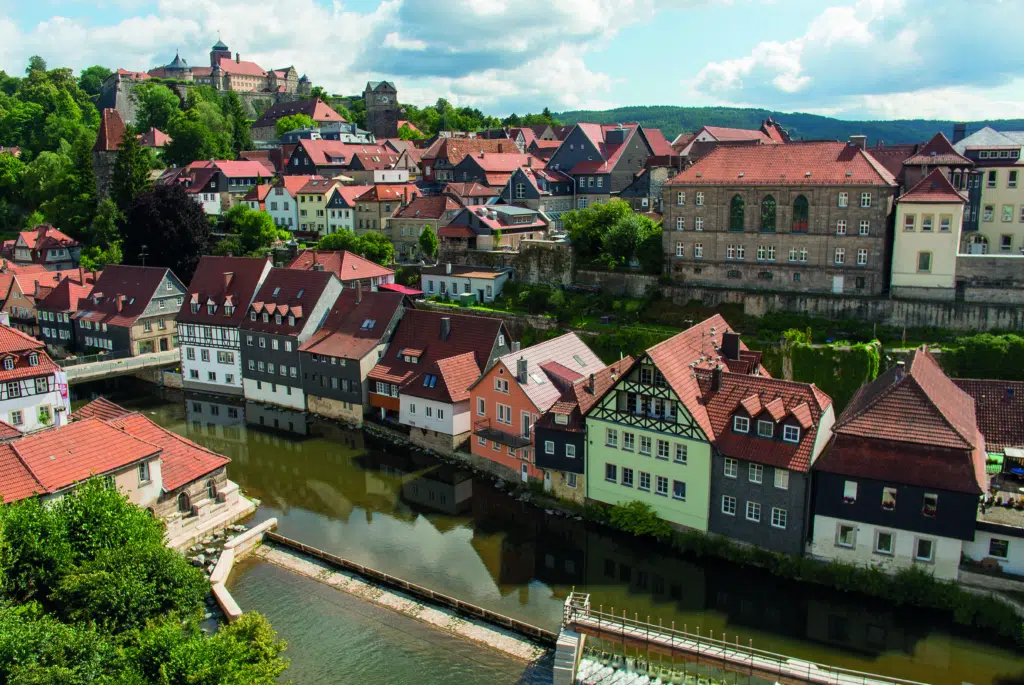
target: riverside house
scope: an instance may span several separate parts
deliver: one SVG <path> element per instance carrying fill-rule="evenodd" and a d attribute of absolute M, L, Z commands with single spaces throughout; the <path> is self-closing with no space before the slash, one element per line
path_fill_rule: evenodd
<path fill-rule="evenodd" d="M 9 428 L 24 433 L 67 423 L 67 410 L 70 405 L 65 375 L 46 353 L 42 342 L 8 326 L 0 326 L 0 422 L 5 434 Z"/>
<path fill-rule="evenodd" d="M 271 263 L 265 258 L 203 256 L 189 285 L 186 299 L 177 314 L 177 322 L 183 383 L 186 390 L 190 390 L 237 395 L 243 395 L 241 349 L 239 328 L 258 289 L 271 269 Z"/>
<path fill-rule="evenodd" d="M 242 342 L 242 372 L 244 395 L 247 400 L 305 411 L 306 403 L 299 371 L 300 363 L 299 347 L 314 334 L 341 293 L 341 283 L 332 273 L 315 270 L 306 271 L 282 268 L 272 268 L 254 298 L 240 327 Z"/>

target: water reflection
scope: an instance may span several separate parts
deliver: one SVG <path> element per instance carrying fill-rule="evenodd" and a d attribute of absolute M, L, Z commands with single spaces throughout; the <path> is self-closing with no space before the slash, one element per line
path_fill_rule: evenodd
<path fill-rule="evenodd" d="M 151 398 L 140 398 L 153 419 L 233 458 L 230 474 L 248 494 L 263 500 L 257 518 L 278 517 L 282 534 L 499 612 L 546 627 L 558 625 L 562 601 L 574 587 L 591 593 L 594 605 L 704 632 L 802 658 L 931 683 L 992 683 L 1024 677 L 1018 654 L 953 636 L 949 617 L 916 610 L 896 609 L 874 600 L 787 581 L 762 572 L 709 560 L 689 561 L 656 545 L 562 516 L 550 515 L 499 490 L 488 480 L 475 480 L 469 471 L 414 451 L 383 444 L 332 423 L 309 420 L 302 414 L 189 395 L 184 401 L 157 403 Z"/>

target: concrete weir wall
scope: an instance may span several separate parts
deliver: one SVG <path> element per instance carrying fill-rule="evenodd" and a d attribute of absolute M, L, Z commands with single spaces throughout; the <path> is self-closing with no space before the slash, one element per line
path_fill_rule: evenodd
<path fill-rule="evenodd" d="M 233 568 L 234 563 L 252 553 L 253 549 L 261 542 L 268 531 L 276 529 L 278 522 L 276 518 L 272 518 L 227 541 L 210 577 L 213 595 L 228 621 L 232 622 L 238 619 L 243 612 L 226 587 L 226 582 Z"/>

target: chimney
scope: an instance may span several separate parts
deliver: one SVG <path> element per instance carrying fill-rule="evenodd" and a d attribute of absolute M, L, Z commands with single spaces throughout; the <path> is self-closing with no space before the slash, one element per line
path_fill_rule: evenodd
<path fill-rule="evenodd" d="M 224 290 L 227 291 L 230 287 L 231 283 L 233 279 L 233 272 L 224 272 L 223 277 L 224 275 Z"/>
<path fill-rule="evenodd" d="M 450 262 L 445 264 L 445 269 L 446 275 L 450 275 L 452 272 L 452 266 Z"/>
<path fill-rule="evenodd" d="M 867 139 L 867 135 L 851 135 L 849 139 L 850 144 L 862 150 L 866 148 Z"/>
<path fill-rule="evenodd" d="M 518 352 L 521 350 L 521 343 L 518 341 L 513 341 L 511 344 L 511 350 L 513 353 Z"/>
<path fill-rule="evenodd" d="M 721 348 L 722 355 L 727 359 L 732 360 L 739 360 L 740 342 L 740 336 L 735 333 L 727 332 L 723 334 Z"/>
<path fill-rule="evenodd" d="M 896 363 L 896 367 L 895 380 L 897 382 L 903 378 L 905 374 L 905 362 L 901 360 Z"/>
<path fill-rule="evenodd" d="M 357 305 L 361 303 L 363 291 L 362 290 L 362 280 L 358 280 L 357 284 L 356 303 Z"/>
<path fill-rule="evenodd" d="M 527 167 L 532 169 L 533 167 L 533 157 L 528 155 L 527 160 Z"/>
<path fill-rule="evenodd" d="M 953 137 L 951 142 L 955 144 L 959 142 L 966 137 L 966 123 L 955 123 L 953 129 Z"/>
<path fill-rule="evenodd" d="M 119 294 L 116 298 L 116 304 L 118 313 L 119 312 L 121 312 L 123 307 L 124 296 Z"/>
<path fill-rule="evenodd" d="M 449 317 L 442 317 L 440 324 L 440 338 L 442 341 L 446 341 L 450 335 L 451 327 L 451 322 Z"/>
<path fill-rule="evenodd" d="M 78 270 L 79 274 L 79 281 L 81 285 L 85 285 L 85 268 L 80 266 Z"/>
<path fill-rule="evenodd" d="M 239 63 L 240 61 L 240 53 L 236 52 L 235 55 L 236 63 Z"/>
<path fill-rule="evenodd" d="M 594 394 L 595 390 L 595 374 L 591 373 L 589 376 L 587 389 L 590 394 Z"/>
<path fill-rule="evenodd" d="M 528 361 L 521 357 L 516 361 L 517 367 L 516 375 L 518 381 L 523 384 L 527 384 L 527 377 Z"/>
<path fill-rule="evenodd" d="M 713 392 L 717 392 L 721 389 L 722 373 L 722 366 L 717 364 L 712 371 L 711 384 L 710 390 Z"/>

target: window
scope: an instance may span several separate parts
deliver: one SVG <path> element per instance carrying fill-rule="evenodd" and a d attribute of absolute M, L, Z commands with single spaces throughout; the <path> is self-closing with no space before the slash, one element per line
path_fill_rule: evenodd
<path fill-rule="evenodd" d="M 544 441 L 545 450 L 545 454 L 552 455 L 555 453 L 555 446 L 553 441 Z M 486 440 L 484 440 L 484 444 L 486 444 Z"/>
<path fill-rule="evenodd" d="M 884 531 L 878 530 L 875 539 L 874 551 L 879 554 L 892 555 L 894 550 L 894 534 L 889 531 Z"/>
<path fill-rule="evenodd" d="M 628 432 L 623 432 L 623 445 L 622 449 L 629 451 L 634 451 L 635 447 L 635 434 Z"/>
<path fill-rule="evenodd" d="M 736 513 L 737 501 L 735 497 L 727 495 L 723 495 L 722 499 L 721 508 L 722 513 L 733 517 Z"/>
<path fill-rule="evenodd" d="M 634 474 L 633 469 L 629 468 L 622 468 L 622 475 L 621 484 L 626 487 L 633 487 L 634 483 Z"/>
<path fill-rule="evenodd" d="M 896 505 L 897 488 L 885 487 L 883 488 L 881 505 L 883 510 L 891 511 L 895 509 Z"/>
<path fill-rule="evenodd" d="M 576 449 L 575 445 L 571 444 L 565 444 L 565 456 L 568 458 L 575 458 L 576 454 Z"/>
<path fill-rule="evenodd" d="M 675 446 L 675 455 L 674 459 L 675 463 L 682 464 L 686 464 L 688 459 L 687 450 L 687 445 L 677 443 Z"/>
<path fill-rule="evenodd" d="M 566 474 L 566 483 L 568 488 L 573 489 L 577 488 L 577 474 L 572 472 Z"/>
<path fill-rule="evenodd" d="M 805 196 L 801 195 L 795 199 L 793 206 L 793 214 L 792 231 L 796 233 L 806 233 L 808 229 L 809 205 Z"/>
<path fill-rule="evenodd" d="M 917 271 L 923 273 L 928 273 L 931 269 L 931 262 L 932 252 L 923 251 L 918 253 L 917 264 Z"/>
<path fill-rule="evenodd" d="M 922 215 L 922 232 L 932 232 L 933 228 L 933 215 Z"/>
<path fill-rule="evenodd" d="M 669 455 L 670 449 L 668 441 L 659 439 L 657 442 L 657 455 L 656 455 L 658 459 L 669 460 Z"/>
<path fill-rule="evenodd" d="M 783 437 L 784 442 L 798 443 L 800 439 L 800 427 L 788 425 L 784 426 Z"/>
<path fill-rule="evenodd" d="M 763 232 L 775 232 L 776 228 L 776 202 L 773 196 L 767 195 L 762 200 L 761 205 L 760 230 Z"/>
<path fill-rule="evenodd" d="M 736 478 L 738 474 L 738 464 L 737 460 L 729 458 L 724 459 L 724 475 L 728 478 Z"/>
<path fill-rule="evenodd" d="M 734 432 L 743 433 L 749 432 L 749 426 L 750 420 L 746 417 L 735 416 L 733 423 L 733 428 Z"/>
<path fill-rule="evenodd" d="M 694 231 L 703 231 L 704 225 L 704 219 L 701 217 L 696 217 L 694 220 Z"/>
<path fill-rule="evenodd" d="M 509 394 L 509 384 L 507 379 L 495 378 L 495 391 L 505 394 Z"/>
<path fill-rule="evenodd" d="M 677 192 L 677 206 L 685 206 L 685 192 Z"/>
<path fill-rule="evenodd" d="M 497 416 L 497 422 L 501 424 L 512 425 L 512 411 L 510 406 L 501 404 L 496 404 Z"/>
<path fill-rule="evenodd" d="M 995 188 L 997 184 L 997 171 L 993 170 L 989 170 L 987 176 L 987 188 Z"/>
<path fill-rule="evenodd" d="M 684 501 L 686 500 L 686 483 L 682 481 L 675 480 L 673 483 L 673 490 L 672 495 L 673 499 Z"/>
<path fill-rule="evenodd" d="M 857 265 L 863 266 L 868 264 L 868 250 L 865 248 L 859 248 L 857 252 Z"/>
<path fill-rule="evenodd" d="M 525 198 L 525 184 L 521 183 L 517 183 L 516 186 L 515 195 L 516 199 L 521 199 Z"/>
<path fill-rule="evenodd" d="M 861 236 L 866 236 L 870 235 L 870 222 L 867 220 L 861 220 L 859 223 L 858 234 Z"/>
<path fill-rule="evenodd" d="M 1012 235 L 1008 234 L 1004 234 L 1000 236 L 1000 250 L 1003 252 L 1009 252 L 1012 248 Z"/>
<path fill-rule="evenodd" d="M 787 511 L 784 509 L 772 507 L 771 526 L 776 528 L 785 529 L 787 525 Z"/>
<path fill-rule="evenodd" d="M 854 526 L 846 524 L 837 524 L 837 531 L 836 544 L 839 546 L 849 548 L 854 548 L 855 542 L 856 530 Z"/>
<path fill-rule="evenodd" d="M 848 207 L 848 192 L 838 192 L 838 207 Z"/>
<path fill-rule="evenodd" d="M 150 471 L 148 462 L 143 462 L 138 465 L 139 484 L 146 483 L 150 481 Z"/>
<path fill-rule="evenodd" d="M 696 192 L 695 204 L 698 206 L 704 206 L 704 192 Z"/>
<path fill-rule="evenodd" d="M 732 197 L 730 205 L 730 225 L 729 230 L 736 231 L 744 231 L 744 199 L 738 194 Z"/>
<path fill-rule="evenodd" d="M 789 482 L 789 471 L 781 468 L 774 468 L 774 487 L 783 490 L 788 490 Z"/>
<path fill-rule="evenodd" d="M 1008 188 L 1016 188 L 1017 186 L 1018 171 L 1014 170 L 1010 170 L 1008 174 L 1008 178 L 1007 185 Z"/>
<path fill-rule="evenodd" d="M 764 437 L 769 438 L 773 437 L 774 424 L 770 421 L 764 420 L 759 420 L 757 423 L 757 433 L 759 437 Z"/>
<path fill-rule="evenodd" d="M 675 230 L 681 231 L 685 230 L 685 217 L 680 216 L 676 218 L 675 226 Z"/>
<path fill-rule="evenodd" d="M 951 228 L 951 216 L 947 215 L 940 215 L 940 232 L 950 232 Z"/>
<path fill-rule="evenodd" d="M 668 496 L 668 478 L 661 476 L 656 476 L 656 494 L 663 496 Z"/>
<path fill-rule="evenodd" d="M 844 264 L 845 260 L 845 248 L 835 248 L 834 260 L 835 264 L 839 265 Z"/>
<path fill-rule="evenodd" d="M 605 480 L 613 483 L 617 482 L 617 469 L 616 465 L 612 464 L 605 464 Z"/>
<path fill-rule="evenodd" d="M 189 360 L 195 360 L 195 348 L 191 347 L 186 347 L 186 358 Z"/>
<path fill-rule="evenodd" d="M 617 429 L 610 428 L 606 428 L 606 445 L 612 447 L 617 447 L 618 443 L 618 433 Z"/>
<path fill-rule="evenodd" d="M 985 222 L 989 222 L 993 221 L 994 211 L 994 205 L 984 205 L 983 210 L 983 216 L 982 220 Z"/>
<path fill-rule="evenodd" d="M 676 242 L 675 247 L 675 256 L 679 258 L 685 257 L 685 248 L 683 242 Z"/>
<path fill-rule="evenodd" d="M 1008 553 L 1009 541 L 1004 539 L 992 538 L 991 537 L 989 547 L 989 556 L 1004 559 L 1008 558 Z"/>
<path fill-rule="evenodd" d="M 847 224 L 846 220 L 838 220 L 836 224 L 836 234 L 840 236 L 846 235 Z"/>
<path fill-rule="evenodd" d="M 748 480 L 753 483 L 760 484 L 763 482 L 763 466 L 759 464 L 754 464 L 752 463 L 748 465 Z"/>
<path fill-rule="evenodd" d="M 651 452 L 651 438 L 646 436 L 640 435 L 640 448 L 639 452 L 643 455 L 650 456 Z"/>
<path fill-rule="evenodd" d="M 929 562 L 933 559 L 934 544 L 931 539 L 923 538 L 918 538 L 915 542 L 915 560 Z"/>
<path fill-rule="evenodd" d="M 477 403 L 477 414 L 480 416 L 486 416 L 486 403 L 484 398 L 478 398 Z"/>
<path fill-rule="evenodd" d="M 938 496 L 937 494 L 925 494 L 923 498 L 922 515 L 931 518 L 936 517 Z"/>
<path fill-rule="evenodd" d="M 860 196 L 860 208 L 870 208 L 872 201 L 872 197 L 871 193 L 867 192 L 863 192 Z"/>
<path fill-rule="evenodd" d="M 639 490 L 650 491 L 650 473 L 640 472 Z"/>
<path fill-rule="evenodd" d="M 856 501 L 857 497 L 858 485 L 856 481 L 844 481 L 844 490 L 843 499 L 845 503 L 852 503 Z"/>
<path fill-rule="evenodd" d="M 1014 209 L 1014 205 L 1010 204 L 1003 204 L 1002 207 L 1001 222 L 1012 222 L 1013 218 Z"/>
<path fill-rule="evenodd" d="M 23 413 L 21 410 L 15 410 L 10 413 L 10 421 L 11 425 L 18 426 L 23 425 L 24 422 Z"/>
<path fill-rule="evenodd" d="M 760 522 L 761 516 L 761 507 L 760 503 L 749 501 L 746 504 L 746 520 L 754 522 Z"/>
<path fill-rule="evenodd" d="M 703 247 L 702 243 L 695 243 L 693 249 L 693 257 L 696 259 L 701 259 L 703 255 Z"/>

